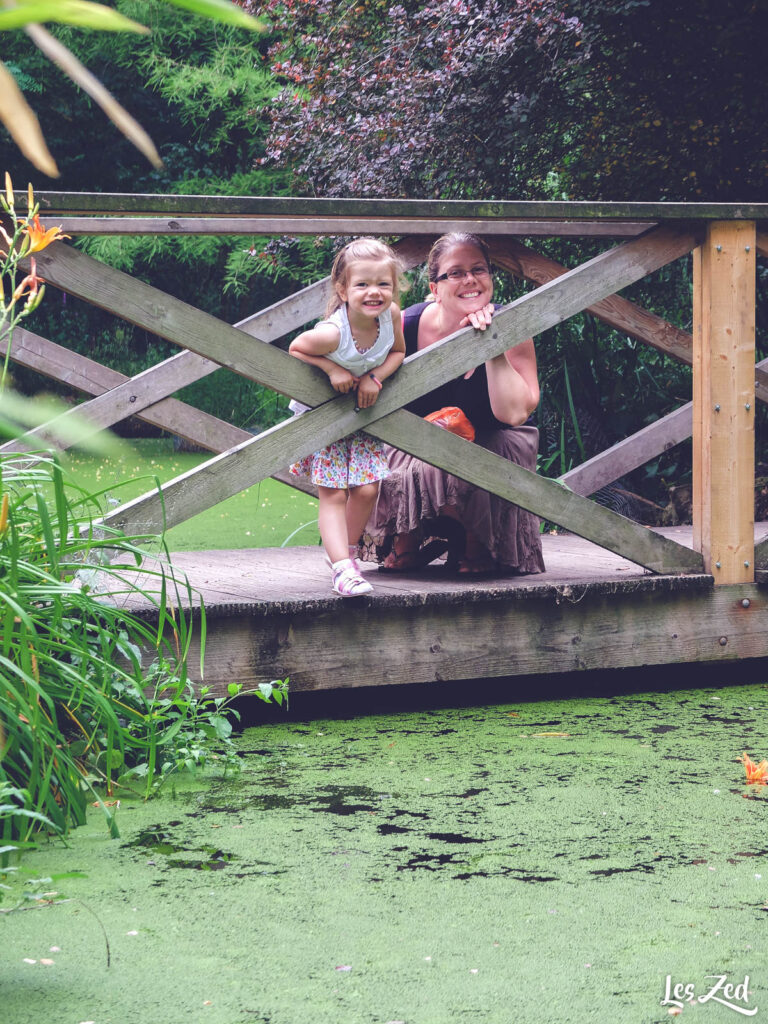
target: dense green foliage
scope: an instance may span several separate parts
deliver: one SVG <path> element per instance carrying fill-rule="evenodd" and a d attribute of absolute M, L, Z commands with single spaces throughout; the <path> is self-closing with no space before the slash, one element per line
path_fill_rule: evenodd
<path fill-rule="evenodd" d="M 567 189 L 574 197 L 637 200 L 764 201 L 768 168 L 768 139 L 765 134 L 768 70 L 763 54 L 767 8 L 763 0 L 704 0 L 692 5 L 671 6 L 661 17 L 650 2 L 574 0 L 573 6 L 584 24 L 584 46 L 588 57 L 577 78 L 579 86 L 570 105 L 578 131 L 573 134 L 575 153 L 559 155 Z"/>
<path fill-rule="evenodd" d="M 85 191 L 202 194 L 286 194 L 288 177 L 286 171 L 257 167 L 266 134 L 253 115 L 278 90 L 264 57 L 270 40 L 190 15 L 183 17 L 157 0 L 120 0 L 119 11 L 151 26 L 150 36 L 114 33 L 82 33 L 73 28 L 58 28 L 57 35 L 91 69 L 155 139 L 165 164 L 162 170 L 152 168 L 71 82 L 58 74 L 22 34 L 9 34 L 5 59 L 23 90 L 32 96 L 50 147 L 56 151 L 62 177 L 44 186 L 40 175 L 17 152 L 9 153 L 8 166 L 16 180 L 67 191 Z M 249 255 L 255 239 L 207 236 L 172 238 L 142 236 L 82 240 L 77 244 L 96 257 L 232 323 L 286 295 L 295 285 L 291 282 L 275 283 Z M 32 330 L 130 375 L 174 353 L 174 347 L 143 330 L 69 297 L 51 295 L 30 325 Z M 207 411 L 233 419 L 240 426 L 259 430 L 286 415 L 286 403 L 256 384 L 223 371 L 186 389 L 180 397 Z M 17 369 L 16 384 L 30 392 L 41 386 L 38 376 Z M 50 88 L 51 75 L 57 76 L 56 88 Z"/>
<path fill-rule="evenodd" d="M 648 0 L 522 0 L 518 3 L 416 0 L 395 4 L 371 0 L 342 5 L 323 0 L 246 0 L 242 6 L 273 19 L 278 37 L 271 51 L 273 71 L 287 83 L 274 104 L 270 156 L 295 168 L 299 182 L 320 194 L 553 198 L 553 187 L 571 198 L 645 200 L 694 199 L 743 201 L 762 198 L 768 158 L 764 129 L 768 70 L 761 56 L 764 5 L 753 0 L 707 1 L 659 16 Z"/>
<path fill-rule="evenodd" d="M 155 137 L 166 167 L 151 169 L 67 80 L 47 88 L 52 71 L 21 35 L 11 41 L 8 59 L 21 86 L 33 98 L 62 165 L 61 188 L 79 190 L 217 193 L 673 200 L 760 199 L 766 167 L 764 63 L 757 52 L 760 3 L 706 0 L 694 10 L 657 18 L 647 0 L 524 0 L 520 3 L 359 0 L 345 5 L 327 0 L 243 0 L 241 5 L 268 22 L 270 31 L 258 37 L 191 17 L 181 19 L 156 1 L 115 0 L 117 9 L 152 26 L 150 37 L 57 31 Z M 537 339 L 542 382 L 542 468 L 557 473 L 688 399 L 690 374 L 685 368 L 582 314 Z M 186 238 L 91 239 L 80 244 L 100 258 L 233 323 L 327 272 L 335 242 L 326 240 Z M 171 345 L 67 297 L 51 297 L 37 316 L 32 328 L 130 374 L 172 353 Z M 285 400 L 222 371 L 185 391 L 181 398 L 258 431 L 286 415 Z M 690 328 L 690 265 L 684 260 L 631 290 L 633 296 L 682 328 Z M 659 474 L 678 478 L 683 466 L 675 451 L 635 475 L 634 485 L 664 501 Z M 569 266 L 599 251 L 599 245 L 570 242 L 534 243 Z M 760 273 L 759 346 L 763 347 L 765 281 Z M 520 286 L 501 279 L 498 298 L 520 293 Z M 10 165 L 22 181 L 30 169 L 17 157 Z M 29 389 L 39 385 L 21 371 L 17 379 Z"/>

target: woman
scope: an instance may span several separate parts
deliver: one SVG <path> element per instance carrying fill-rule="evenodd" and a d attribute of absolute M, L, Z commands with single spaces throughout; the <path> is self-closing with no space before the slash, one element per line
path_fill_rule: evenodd
<path fill-rule="evenodd" d="M 391 475 L 383 481 L 377 502 L 367 526 L 359 554 L 379 560 L 379 571 L 404 572 L 421 567 L 447 550 L 448 544 L 435 538 L 449 539 L 453 549 L 459 537 L 458 560 L 450 559 L 461 576 L 544 572 L 538 517 L 395 448 L 388 451 Z M 526 422 L 540 400 L 534 343 L 528 340 L 405 406 L 420 417 L 446 406 L 459 406 L 475 427 L 476 443 L 529 470 L 535 470 L 538 445 L 538 429 Z M 427 260 L 431 300 L 405 309 L 403 323 L 407 356 L 469 325 L 483 331 L 491 323 L 493 286 L 488 248 L 478 235 L 454 233 L 440 237 L 432 248 Z"/>

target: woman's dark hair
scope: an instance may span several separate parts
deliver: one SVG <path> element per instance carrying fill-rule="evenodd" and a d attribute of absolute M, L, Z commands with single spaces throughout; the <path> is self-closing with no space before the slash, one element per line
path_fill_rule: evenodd
<path fill-rule="evenodd" d="M 448 250 L 458 245 L 471 245 L 479 251 L 490 271 L 491 266 L 490 251 L 488 246 L 482 237 L 476 234 L 467 232 L 451 232 L 440 237 L 433 245 L 427 257 L 428 278 L 430 282 L 436 281 L 439 273 L 439 265 L 442 258 Z"/>

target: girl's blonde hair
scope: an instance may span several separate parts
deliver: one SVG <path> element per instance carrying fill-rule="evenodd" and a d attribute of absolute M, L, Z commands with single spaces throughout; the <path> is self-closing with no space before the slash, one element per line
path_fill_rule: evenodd
<path fill-rule="evenodd" d="M 331 271 L 332 292 L 327 304 L 325 316 L 329 316 L 344 304 L 339 293 L 339 288 L 345 288 L 350 265 L 357 261 L 370 260 L 380 261 L 387 264 L 391 272 L 393 284 L 393 301 L 399 304 L 399 293 L 408 286 L 402 279 L 404 268 L 397 254 L 387 245 L 378 239 L 370 237 L 360 237 L 347 244 L 336 256 Z"/>

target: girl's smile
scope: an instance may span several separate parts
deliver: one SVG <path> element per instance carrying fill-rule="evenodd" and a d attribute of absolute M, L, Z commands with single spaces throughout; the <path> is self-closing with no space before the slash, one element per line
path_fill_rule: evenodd
<path fill-rule="evenodd" d="M 395 284 L 389 265 L 385 262 L 376 260 L 359 260 L 349 265 L 344 286 L 339 288 L 339 295 L 347 305 L 348 311 L 352 318 L 359 316 L 366 319 L 372 319 L 377 317 L 392 304 Z"/>

